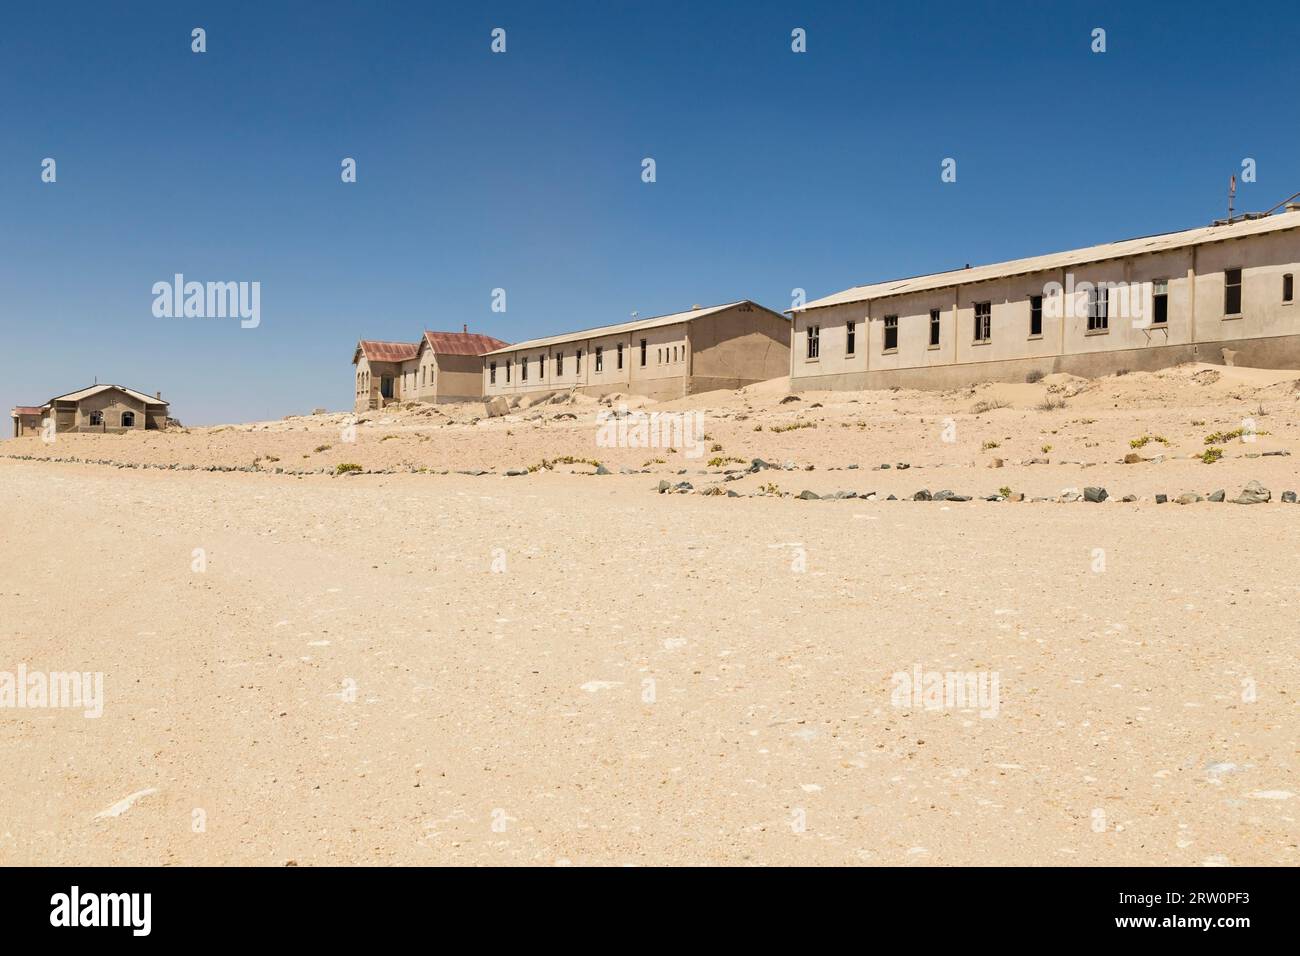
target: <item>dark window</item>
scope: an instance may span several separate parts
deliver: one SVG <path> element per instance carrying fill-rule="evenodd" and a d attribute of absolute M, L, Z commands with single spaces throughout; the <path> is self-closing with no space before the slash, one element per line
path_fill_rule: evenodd
<path fill-rule="evenodd" d="M 647 361 L 647 354 L 648 350 L 647 345 L 647 340 L 643 338 L 640 341 L 640 367 L 646 367 Z"/>
<path fill-rule="evenodd" d="M 1104 331 L 1108 329 L 1108 287 L 1103 283 L 1095 283 L 1088 294 L 1087 327 L 1088 331 Z"/>
<path fill-rule="evenodd" d="M 1241 313 L 1241 294 L 1242 272 L 1241 268 L 1225 269 L 1225 288 L 1224 309 L 1225 315 L 1237 315 Z"/>
<path fill-rule="evenodd" d="M 898 317 L 895 315 L 884 316 L 884 351 L 888 352 L 897 349 L 898 343 Z"/>
<path fill-rule="evenodd" d="M 555 372 L 557 376 L 563 375 L 563 361 L 564 353 L 561 351 L 557 351 L 555 358 Z"/>
<path fill-rule="evenodd" d="M 975 342 L 986 342 L 991 341 L 991 302 L 976 302 L 974 306 L 975 321 L 974 338 Z"/>
<path fill-rule="evenodd" d="M 101 426 L 103 423 L 103 416 L 101 411 L 91 411 L 89 414 L 89 424 L 93 426 Z"/>
<path fill-rule="evenodd" d="M 508 384 L 511 380 L 511 375 L 512 361 L 507 359 L 505 367 L 505 380 Z"/>
<path fill-rule="evenodd" d="M 849 321 L 846 327 L 846 355 L 852 355 L 855 353 L 856 341 L 856 322 Z"/>
<path fill-rule="evenodd" d="M 489 365 L 489 380 L 490 384 L 496 384 L 496 374 L 497 366 L 496 362 L 491 362 Z"/>
<path fill-rule="evenodd" d="M 1293 275 L 1288 273 L 1283 275 L 1283 285 L 1282 300 L 1289 303 L 1293 301 Z"/>
<path fill-rule="evenodd" d="M 1153 300 L 1152 304 L 1153 310 L 1152 325 L 1163 325 L 1168 323 L 1168 280 L 1161 279 L 1153 281 Z"/>
<path fill-rule="evenodd" d="M 576 354 L 576 372 L 580 375 L 582 371 L 582 365 L 583 349 L 577 349 Z"/>
<path fill-rule="evenodd" d="M 527 381 L 528 377 L 528 360 L 526 357 L 522 357 L 520 362 L 521 376 L 521 381 Z"/>
<path fill-rule="evenodd" d="M 620 342 L 617 346 L 617 369 L 621 370 L 623 367 L 623 361 L 624 345 Z"/>
<path fill-rule="evenodd" d="M 1043 299 L 1041 295 L 1030 296 L 1030 327 L 1029 334 L 1032 336 L 1042 336 L 1042 315 L 1043 311 L 1042 307 Z"/>
<path fill-rule="evenodd" d="M 134 427 L 135 423 L 135 417 L 133 412 L 129 411 L 124 411 L 121 416 L 121 423 L 122 427 Z"/>
<path fill-rule="evenodd" d="M 816 359 L 819 355 L 819 326 L 815 325 L 811 325 L 807 327 L 806 354 L 806 358 L 811 359 Z"/>
<path fill-rule="evenodd" d="M 929 345 L 933 347 L 938 347 L 940 343 L 941 316 L 940 309 L 931 309 L 930 314 Z"/>
<path fill-rule="evenodd" d="M 390 377 L 381 377 L 381 396 L 387 399 L 393 398 L 393 379 Z"/>
<path fill-rule="evenodd" d="M 595 372 L 600 373 L 603 369 L 603 347 L 596 347 L 595 352 Z"/>

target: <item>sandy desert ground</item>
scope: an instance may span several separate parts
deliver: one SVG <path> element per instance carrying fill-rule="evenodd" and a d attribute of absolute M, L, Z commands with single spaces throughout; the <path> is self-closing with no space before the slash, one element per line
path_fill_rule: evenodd
<path fill-rule="evenodd" d="M 806 393 L 788 402 L 783 381 L 632 409 L 703 412 L 706 453 L 598 446 L 595 401 L 570 399 L 485 419 L 482 405 L 333 415 L 133 436 L 71 435 L 0 441 L 0 672 L 102 672 L 103 716 L 72 709 L 0 708 L 6 787 L 0 806 L 0 864 L 784 864 L 1297 865 L 1300 645 L 1292 615 L 1300 605 L 1300 507 L 1280 499 L 1300 486 L 1300 372 L 1191 366 L 1088 381 L 1066 377 L 945 392 Z M 997 676 L 995 709 L 897 700 L 895 675 L 916 670 Z M 1231 503 L 1252 480 L 1270 491 L 1259 505 Z M 973 500 L 910 501 L 920 488 Z M 1108 489 L 1104 503 L 1075 500 L 1088 486 Z"/>

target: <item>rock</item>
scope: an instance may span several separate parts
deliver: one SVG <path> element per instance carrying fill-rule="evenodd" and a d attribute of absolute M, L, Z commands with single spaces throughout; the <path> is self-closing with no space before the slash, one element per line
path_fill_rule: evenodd
<path fill-rule="evenodd" d="M 901 462 L 896 464 L 896 470 L 905 470 L 911 467 L 909 463 Z"/>
<path fill-rule="evenodd" d="M 850 464 L 846 466 L 848 470 L 857 470 L 860 466 L 857 464 Z"/>
<path fill-rule="evenodd" d="M 1204 500 L 1202 496 L 1196 493 L 1189 492 L 1180 495 L 1175 499 L 1177 504 L 1184 505 L 1194 503 L 1198 503 Z"/>
<path fill-rule="evenodd" d="M 1135 452 L 1131 452 L 1126 454 L 1123 460 L 1123 464 L 1134 464 L 1142 462 L 1144 458 Z"/>
<path fill-rule="evenodd" d="M 1155 504 L 1162 504 L 1167 502 L 1167 495 L 1163 494 L 1155 494 Z"/>
<path fill-rule="evenodd" d="M 945 489 L 934 493 L 931 499 L 937 501 L 947 500 L 953 497 L 954 493 L 950 490 Z"/>
<path fill-rule="evenodd" d="M 1100 503 L 1105 501 L 1109 496 L 1105 488 L 1099 487 L 1085 487 L 1083 495 L 1085 501 L 1089 502 Z"/>
<path fill-rule="evenodd" d="M 729 489 L 725 492 L 727 497 L 741 497 L 735 490 Z"/>
<path fill-rule="evenodd" d="M 1290 456 L 1291 452 L 1288 450 L 1275 450 L 1271 451 L 1262 452 L 1264 457 L 1282 456 Z"/>
<path fill-rule="evenodd" d="M 509 413 L 510 407 L 508 400 L 503 396 L 495 396 L 484 404 L 485 414 L 490 418 L 503 416 Z"/>
<path fill-rule="evenodd" d="M 509 477 L 514 476 L 521 476 L 529 474 L 527 469 L 510 469 L 505 472 L 505 475 Z"/>
<path fill-rule="evenodd" d="M 751 462 L 751 469 L 754 471 L 758 471 L 764 469 L 769 469 L 778 467 L 760 458 L 754 458 Z"/>
<path fill-rule="evenodd" d="M 1004 467 L 1004 460 L 1001 458 L 993 458 L 987 467 L 994 468 L 1000 468 Z"/>
<path fill-rule="evenodd" d="M 624 475 L 628 475 L 636 473 L 636 470 L 626 466 L 619 468 L 619 473 Z"/>
<path fill-rule="evenodd" d="M 1014 493 L 1010 496 L 1009 500 L 1016 502 L 1022 502 L 1026 499 L 1024 493 Z"/>
<path fill-rule="evenodd" d="M 890 470 L 892 466 L 887 463 L 879 465 L 880 470 Z"/>
<path fill-rule="evenodd" d="M 802 401 L 797 395 L 790 394 L 782 398 L 778 403 L 783 405 L 789 403 Z"/>
<path fill-rule="evenodd" d="M 1045 464 L 1050 464 L 1049 459 L 1042 457 L 1036 457 L 1025 460 L 1022 464 L 1026 465 Z"/>
<path fill-rule="evenodd" d="M 1120 500 L 1123 503 L 1132 503 L 1137 501 L 1137 496 L 1130 494 L 1122 497 Z"/>
<path fill-rule="evenodd" d="M 1297 503 L 1297 494 L 1293 491 L 1284 491 L 1281 496 L 1280 500 L 1284 503 Z"/>
<path fill-rule="evenodd" d="M 803 490 L 797 497 L 804 500 L 819 500 L 821 496 L 809 490 Z"/>
<path fill-rule="evenodd" d="M 666 480 L 661 480 L 658 482 L 657 489 L 658 493 L 662 494 L 666 492 L 671 488 L 671 484 Z"/>
<path fill-rule="evenodd" d="M 950 494 L 946 500 L 952 502 L 967 502 L 972 500 L 971 496 Z"/>
<path fill-rule="evenodd" d="M 682 481 L 673 486 L 673 489 L 680 492 L 685 492 L 693 490 L 693 486 L 690 482 Z"/>
<path fill-rule="evenodd" d="M 1226 497 L 1226 492 L 1221 489 L 1213 492 L 1208 496 L 1208 501 L 1213 502 L 1224 502 Z"/>
<path fill-rule="evenodd" d="M 609 475 L 613 473 L 602 464 L 598 465 L 594 473 L 596 475 Z"/>
<path fill-rule="evenodd" d="M 928 501 L 933 500 L 930 492 L 926 489 L 922 489 L 912 495 L 912 500 L 917 501 Z"/>
<path fill-rule="evenodd" d="M 1252 480 L 1246 486 L 1238 497 L 1233 499 L 1233 503 L 1242 504 L 1248 504 L 1265 503 L 1272 499 L 1270 490 L 1265 488 L 1256 480 Z"/>
<path fill-rule="evenodd" d="M 885 500 L 891 501 L 898 500 L 896 496 L 892 494 L 890 494 Z"/>

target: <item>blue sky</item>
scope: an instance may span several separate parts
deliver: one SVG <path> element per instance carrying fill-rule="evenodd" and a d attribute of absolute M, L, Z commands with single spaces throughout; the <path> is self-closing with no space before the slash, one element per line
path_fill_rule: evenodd
<path fill-rule="evenodd" d="M 1238 209 L 1264 209 L 1300 189 L 1300 133 L 1289 105 L 1297 88 L 1291 6 L 1261 2 L 1233 8 L 1210 3 L 656 3 L 134 3 L 4 4 L 0 28 L 0 406 L 40 402 L 96 378 L 165 393 L 183 422 L 201 424 L 351 407 L 351 351 L 358 337 L 414 340 L 423 328 L 482 331 L 510 341 L 746 297 L 785 310 L 795 286 L 816 297 L 851 285 L 1204 224 L 1224 212 L 1226 180 L 1250 156 L 1259 180 L 1239 186 Z M 261 327 L 242 330 L 234 319 L 155 318 L 151 287 L 178 272 L 193 280 L 261 282 Z M 190 30 L 206 28 L 208 52 L 191 53 Z M 357 159 L 358 182 L 340 182 L 342 158 Z M 506 29 L 507 53 L 489 51 L 492 28 Z M 793 28 L 806 29 L 808 53 L 790 52 Z M 491 289 L 506 289 L 508 312 L 491 312 Z M 43 158 L 57 160 L 57 183 L 40 182 Z M 957 159 L 957 182 L 940 182 L 943 158 Z M 1107 30 L 1105 54 L 1090 52 L 1092 28 Z M 655 158 L 657 182 L 641 182 L 642 158 Z"/>

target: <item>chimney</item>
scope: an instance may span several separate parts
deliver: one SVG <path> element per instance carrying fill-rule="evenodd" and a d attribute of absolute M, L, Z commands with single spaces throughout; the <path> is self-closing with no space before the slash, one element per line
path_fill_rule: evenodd
<path fill-rule="evenodd" d="M 467 323 L 463 323 L 463 333 L 468 333 L 468 328 Z"/>
<path fill-rule="evenodd" d="M 156 399 L 161 400 L 161 394 L 160 390 L 156 391 L 155 395 Z"/>

